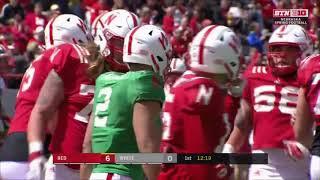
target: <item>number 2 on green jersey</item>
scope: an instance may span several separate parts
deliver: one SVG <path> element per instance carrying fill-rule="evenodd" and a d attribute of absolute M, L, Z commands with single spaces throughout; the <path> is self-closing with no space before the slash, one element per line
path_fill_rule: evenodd
<path fill-rule="evenodd" d="M 96 103 L 97 102 L 94 114 L 95 115 L 94 124 L 95 127 L 106 127 L 107 122 L 108 118 L 108 115 L 107 115 L 100 117 L 99 118 L 99 113 L 102 112 L 106 112 L 108 109 L 109 104 L 111 95 L 112 93 L 112 88 L 110 87 L 105 87 L 100 90 L 98 95 Z"/>

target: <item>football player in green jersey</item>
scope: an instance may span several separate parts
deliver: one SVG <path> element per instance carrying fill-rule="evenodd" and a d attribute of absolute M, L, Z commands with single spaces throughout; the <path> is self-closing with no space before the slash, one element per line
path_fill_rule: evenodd
<path fill-rule="evenodd" d="M 171 48 L 169 41 L 162 29 L 152 25 L 144 25 L 133 29 L 126 36 L 123 49 L 124 55 L 123 60 L 128 64 L 130 71 L 125 74 L 114 72 L 110 72 L 103 74 L 97 79 L 95 92 L 93 118 L 89 125 L 92 129 L 91 136 L 92 140 L 92 153 L 148 153 L 159 152 L 160 148 L 161 132 L 161 127 L 160 116 L 161 106 L 164 100 L 163 81 L 162 77 L 169 62 L 169 55 Z M 117 164 L 98 164 L 93 169 L 90 179 L 126 179 L 139 180 L 144 179 L 144 175 L 150 180 L 156 180 L 160 170 L 160 165 L 143 165 Z M 86 138 L 90 137 L 90 131 L 87 131 Z"/>
<path fill-rule="evenodd" d="M 100 47 L 101 54 L 104 56 L 110 70 L 117 72 L 126 72 L 129 70 L 127 65 L 123 61 L 123 51 L 124 39 L 128 32 L 135 27 L 140 25 L 139 19 L 137 15 L 129 11 L 122 9 L 118 9 L 102 14 L 96 18 L 92 28 L 92 33 L 94 36 L 95 43 Z M 81 166 L 80 175 L 81 179 L 88 179 L 90 176 L 92 165 L 82 164 Z M 92 152 L 91 147 L 91 138 L 87 138 L 84 142 L 83 147 L 83 152 L 85 153 Z M 91 72 L 95 72 L 100 75 L 101 74 L 102 64 L 97 64 L 91 68 Z M 89 131 L 92 129 L 88 128 L 86 129 Z"/>

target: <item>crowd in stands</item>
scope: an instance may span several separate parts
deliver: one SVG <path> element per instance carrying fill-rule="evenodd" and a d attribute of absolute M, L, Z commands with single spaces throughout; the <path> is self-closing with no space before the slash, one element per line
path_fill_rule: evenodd
<path fill-rule="evenodd" d="M 214 0 L 68 0 L 0 0 L 0 6 L 1 10 L 0 19 L 0 76 L 5 82 L 3 87 L 18 89 L 21 79 L 30 62 L 34 60 L 40 53 L 44 44 L 44 30 L 47 23 L 50 19 L 62 13 L 70 13 L 75 14 L 84 19 L 89 24 L 102 12 L 120 8 L 129 10 L 138 14 L 143 24 L 153 24 L 161 26 L 170 37 L 173 48 L 174 57 L 180 57 L 184 56 L 192 39 L 195 34 L 208 25 L 215 24 L 226 25 L 232 28 L 238 35 L 242 45 L 243 63 L 262 63 L 265 57 L 266 47 L 265 45 L 271 33 L 275 27 L 272 18 L 273 9 L 305 8 L 309 10 L 309 18 L 308 22 L 305 26 L 313 39 L 317 47 L 318 41 L 318 24 L 320 11 L 317 3 L 309 0 Z"/>

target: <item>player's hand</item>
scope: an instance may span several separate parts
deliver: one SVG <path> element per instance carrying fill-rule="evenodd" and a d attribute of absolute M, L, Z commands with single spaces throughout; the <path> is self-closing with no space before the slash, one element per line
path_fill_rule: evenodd
<path fill-rule="evenodd" d="M 43 155 L 39 155 L 39 156 L 32 158 L 34 159 L 29 160 L 29 170 L 27 174 L 27 179 L 30 180 L 43 180 L 44 178 L 44 170 L 45 164 L 47 161 L 47 160 Z"/>
<path fill-rule="evenodd" d="M 215 170 L 216 172 L 217 178 L 221 179 L 225 179 L 229 177 L 230 177 L 233 172 L 233 168 L 228 165 L 224 164 L 219 164 L 215 166 Z"/>
<path fill-rule="evenodd" d="M 293 159 L 296 160 L 301 160 L 311 155 L 309 151 L 305 146 L 300 143 L 296 141 L 284 140 L 283 143 L 284 144 L 286 153 Z"/>

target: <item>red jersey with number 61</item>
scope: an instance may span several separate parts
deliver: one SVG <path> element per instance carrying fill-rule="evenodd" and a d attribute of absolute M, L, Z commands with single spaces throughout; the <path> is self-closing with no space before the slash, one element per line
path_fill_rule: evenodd
<path fill-rule="evenodd" d="M 27 130 L 28 123 L 31 113 L 34 106 L 38 97 L 40 91 L 48 74 L 52 68 L 49 59 L 53 52 L 53 49 L 49 49 L 33 61 L 25 73 L 21 83 L 19 91 L 17 97 L 15 108 L 15 113 L 13 119 L 11 120 L 9 132 L 8 133 L 10 134 L 14 132 L 26 132 Z"/>
<path fill-rule="evenodd" d="M 252 111 L 251 115 L 253 122 L 253 149 L 276 148 L 284 148 L 283 144 L 283 140 L 293 140 L 294 136 L 291 117 L 295 110 L 298 94 L 299 87 L 295 76 L 291 75 L 287 78 L 282 78 L 274 76 L 268 68 L 264 66 L 254 66 L 247 70 L 245 76 L 247 80 L 243 93 L 242 98 L 248 102 Z"/>
<path fill-rule="evenodd" d="M 62 80 L 64 84 L 64 102 L 59 106 L 58 119 L 55 131 L 52 138 L 50 149 L 52 153 L 80 153 L 82 150 L 82 145 L 89 117 L 92 110 L 92 102 L 94 91 L 94 81 L 90 80 L 87 75 L 88 63 L 85 57 L 88 53 L 86 49 L 78 45 L 72 44 L 64 44 L 55 48 L 54 51 L 55 55 L 52 60 L 53 68 Z M 77 169 L 80 166 L 76 166 Z"/>
<path fill-rule="evenodd" d="M 315 118 L 317 126 L 320 126 L 320 80 L 320 55 L 312 55 L 302 61 L 299 68 L 298 73 L 298 79 L 300 86 L 304 87 L 305 89 L 306 99 L 309 105 L 309 108 Z"/>
<path fill-rule="evenodd" d="M 225 95 L 211 79 L 197 76 L 192 71 L 187 71 L 178 79 L 170 90 L 166 95 L 166 100 L 164 105 L 162 117 L 163 125 L 163 133 L 161 145 L 161 152 L 168 153 L 214 153 L 219 145 L 223 145 L 230 131 L 230 128 L 227 116 L 223 116 L 224 106 L 224 95 Z M 164 166 L 158 179 L 189 179 L 211 179 L 215 177 L 214 169 L 212 165 L 183 165 L 171 166 L 169 165 L 165 167 Z"/>

